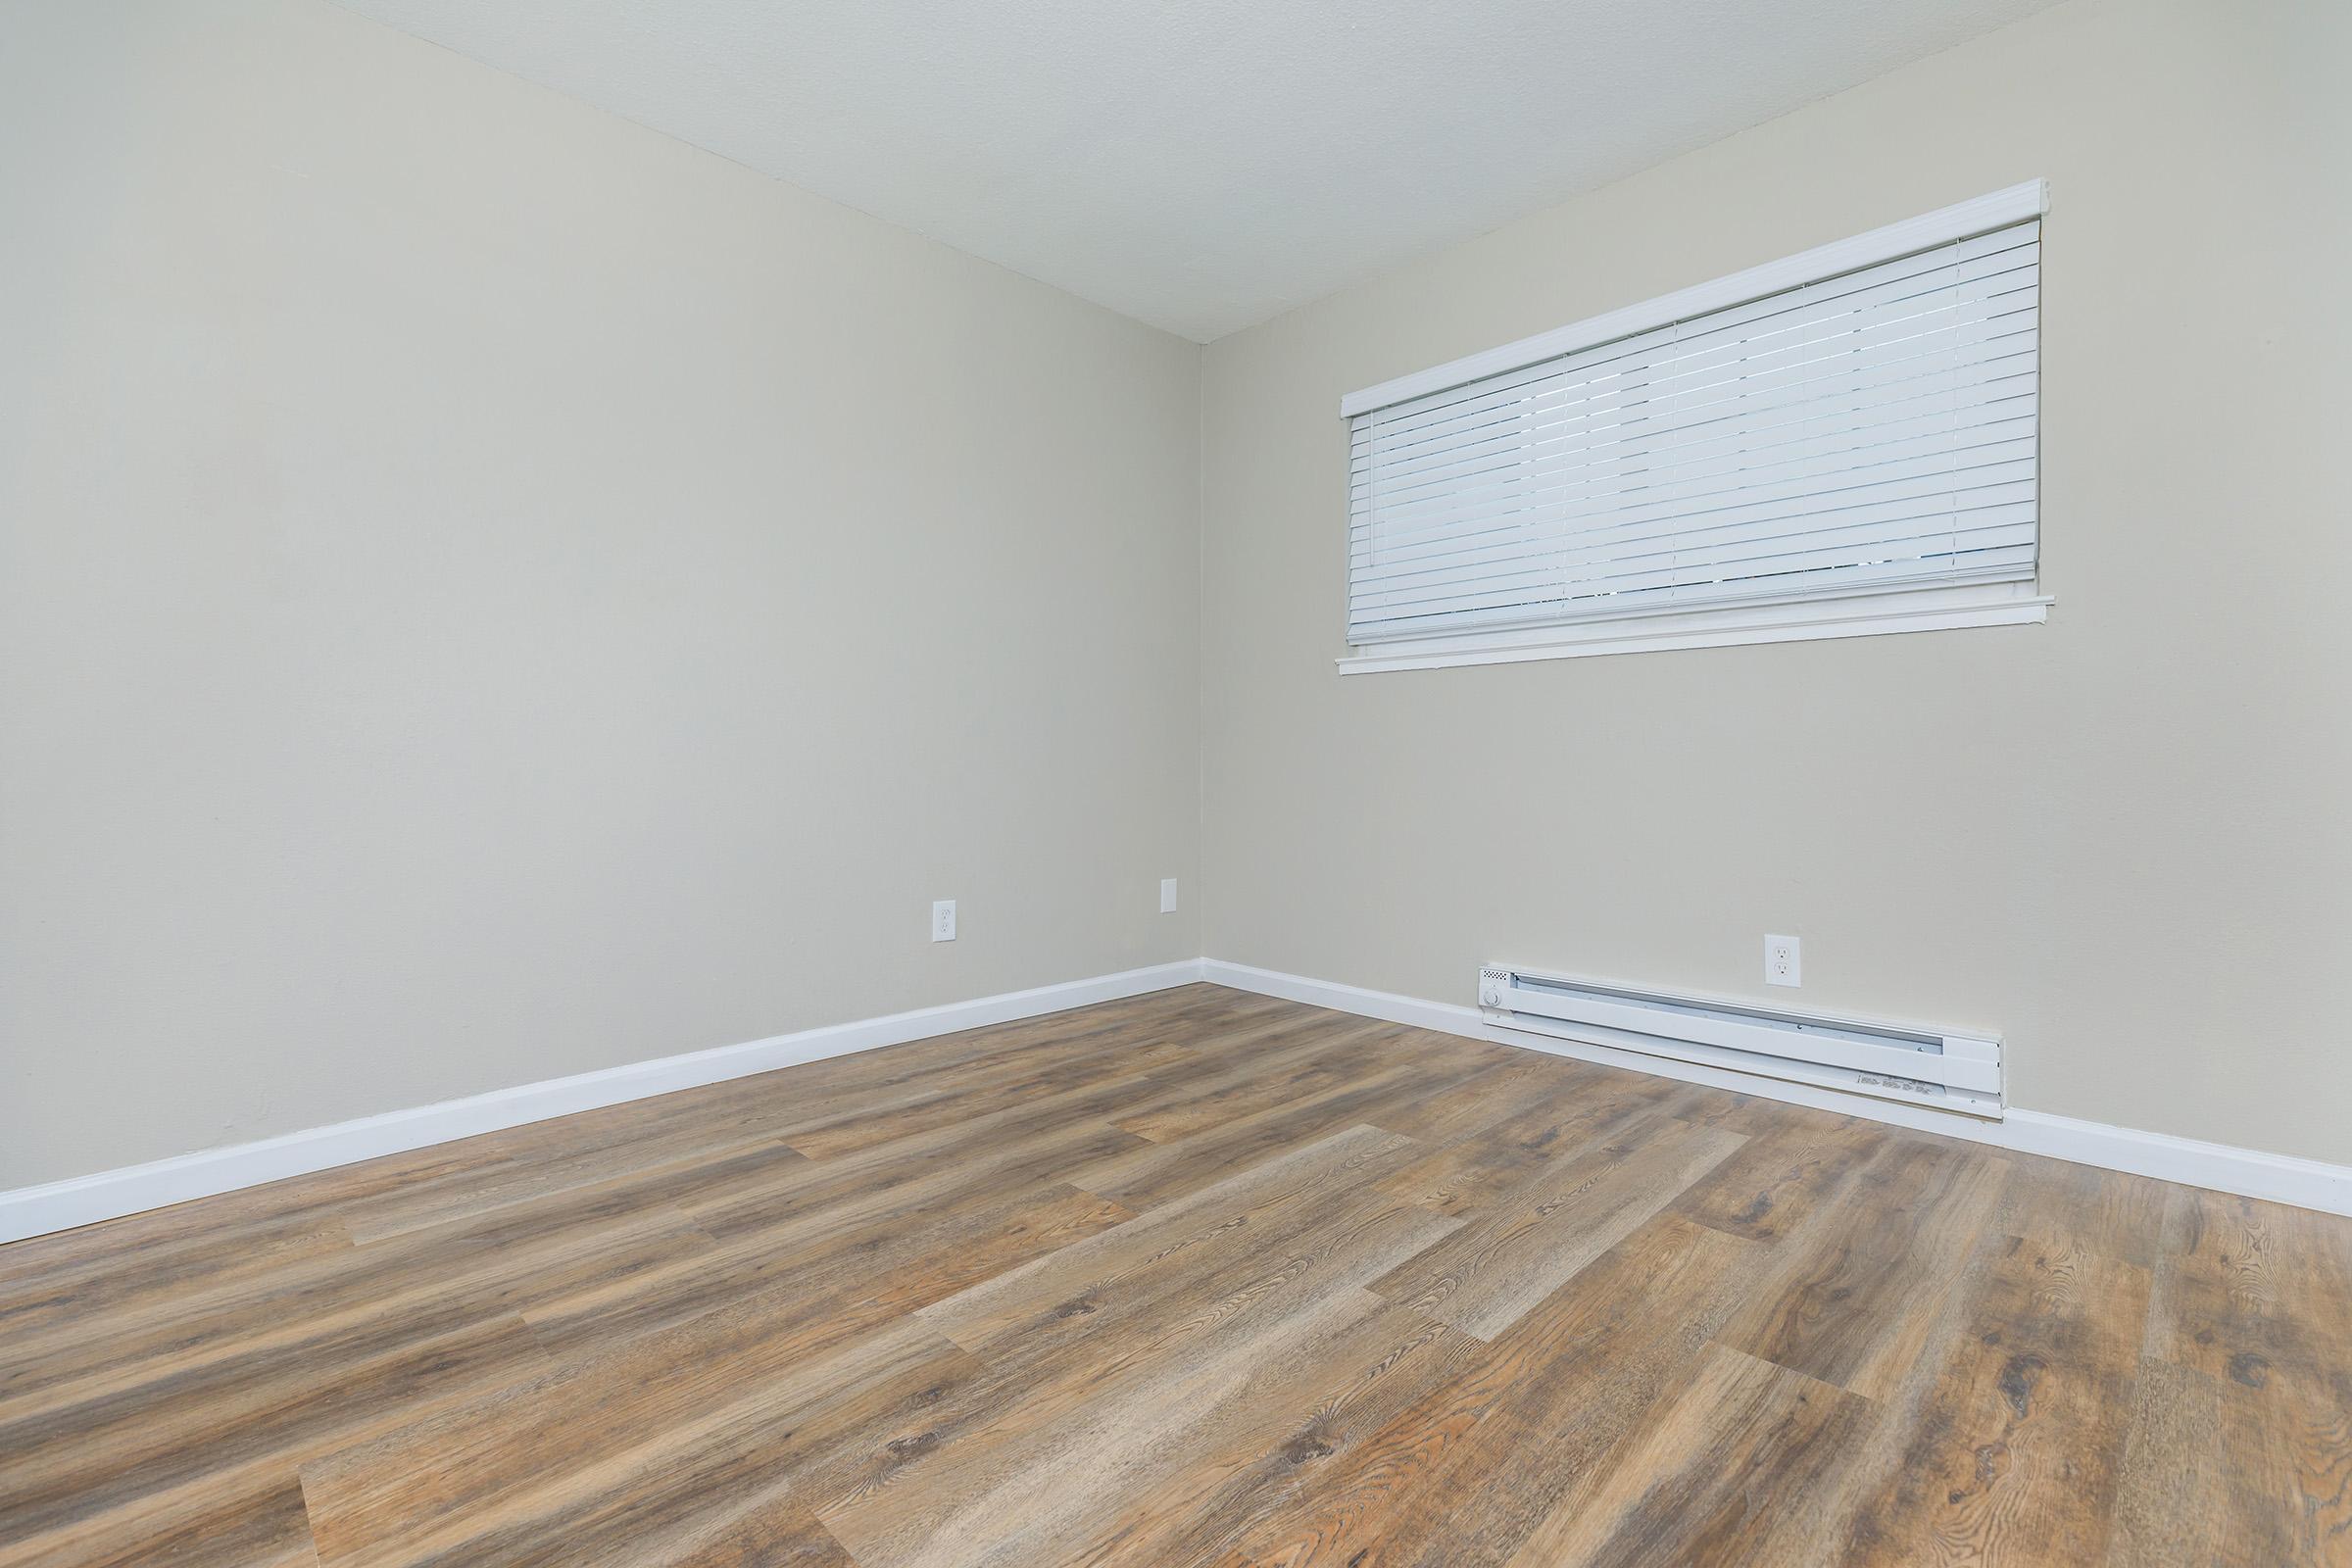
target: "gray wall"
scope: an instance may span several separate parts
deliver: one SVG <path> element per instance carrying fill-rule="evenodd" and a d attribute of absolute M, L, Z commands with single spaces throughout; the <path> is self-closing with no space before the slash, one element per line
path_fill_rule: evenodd
<path fill-rule="evenodd" d="M 1464 1001 L 1483 958 L 1759 997 L 1762 932 L 1806 939 L 1804 1004 L 2005 1030 L 2019 1104 L 2337 1161 L 2352 1159 L 2352 506 L 2341 420 L 2352 400 L 2351 7 L 2274 0 L 2082 0 L 1216 344 L 1205 352 L 310 0 L 9 0 L 0 69 L 0 1187 L 36 1182 L 536 1079 L 1199 954 L 1427 997 Z M 1340 678 L 1347 390 L 2033 176 L 2048 175 L 2044 626 Z M 926 943 L 928 901 L 961 900 L 961 940 Z M 1160 876 L 1185 878 L 1185 913 L 1155 913 Z"/>
<path fill-rule="evenodd" d="M 6 0 L 0 59 L 0 1189 L 572 1072 L 1199 954 L 1196 914 L 1156 912 L 1160 876 L 1198 892 L 1198 348 L 313 0 Z M 930 900 L 960 900 L 960 940 L 927 943 Z"/>
<path fill-rule="evenodd" d="M 1212 345 L 1206 355 L 1203 615 L 1206 945 L 1212 956 L 1428 998 L 1467 1002 L 1484 958 L 1643 983 L 1761 996 L 1761 935 L 1793 931 L 1805 941 L 1804 1004 L 2006 1031 L 2013 1102 L 2039 1110 L 2334 1160 L 2352 1160 L 2352 501 L 2344 420 L 2351 404 L 2352 7 L 2310 0 L 2081 0 Z M 2059 599 L 2046 625 L 1340 678 L 1347 441 L 1336 404 L 1346 391 L 2038 175 L 2053 183 L 2045 236 L 2044 583 Z"/>

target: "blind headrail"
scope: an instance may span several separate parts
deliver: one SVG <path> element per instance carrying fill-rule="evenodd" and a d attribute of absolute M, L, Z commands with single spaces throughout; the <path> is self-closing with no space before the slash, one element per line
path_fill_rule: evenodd
<path fill-rule="evenodd" d="M 1417 398 L 1677 322 L 2037 218 L 2048 210 L 2047 180 L 2037 178 L 1898 222 L 1347 394 L 1341 401 L 1341 416 L 1349 418 Z"/>

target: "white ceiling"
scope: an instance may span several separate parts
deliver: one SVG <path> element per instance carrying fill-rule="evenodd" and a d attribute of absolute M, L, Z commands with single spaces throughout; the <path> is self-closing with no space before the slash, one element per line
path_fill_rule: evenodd
<path fill-rule="evenodd" d="M 341 0 L 382 22 L 1169 330 L 1203 342 L 1407 260 L 1749 126 L 2042 8 L 2047 0 Z"/>

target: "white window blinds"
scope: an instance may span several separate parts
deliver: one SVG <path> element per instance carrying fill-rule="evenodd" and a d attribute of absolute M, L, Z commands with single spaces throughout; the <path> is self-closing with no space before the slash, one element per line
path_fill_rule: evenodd
<path fill-rule="evenodd" d="M 2036 553 L 2039 221 L 2036 218 L 1352 414 L 1348 640 L 1354 644 L 1746 602 L 1803 599 L 1863 590 L 2033 578 Z"/>

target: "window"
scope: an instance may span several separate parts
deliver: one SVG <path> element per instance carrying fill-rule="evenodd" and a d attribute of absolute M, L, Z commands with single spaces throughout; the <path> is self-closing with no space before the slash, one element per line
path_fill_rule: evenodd
<path fill-rule="evenodd" d="M 2048 602 L 2034 592 L 2037 550 L 2039 181 L 1359 393 L 1342 402 L 1351 431 L 1348 629 L 1354 669 L 2037 619 Z"/>

